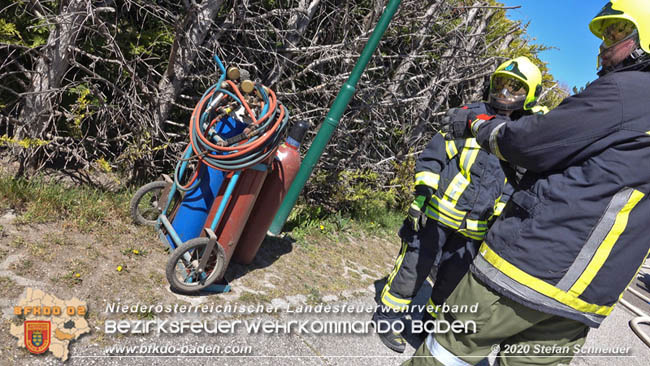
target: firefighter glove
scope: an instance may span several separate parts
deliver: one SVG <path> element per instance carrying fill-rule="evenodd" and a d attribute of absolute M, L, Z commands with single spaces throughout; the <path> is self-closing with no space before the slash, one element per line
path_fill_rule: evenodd
<path fill-rule="evenodd" d="M 468 109 L 456 108 L 451 108 L 445 115 L 442 120 L 442 130 L 446 139 L 451 140 L 455 139 L 472 137 L 471 133 L 470 124 L 475 118 L 475 113 Z"/>
<path fill-rule="evenodd" d="M 450 110 L 449 110 L 442 120 L 443 125 L 442 130 L 445 135 L 445 138 L 449 140 L 461 138 L 475 137 L 479 126 L 485 121 L 492 119 L 495 116 L 491 116 L 483 114 L 477 115 L 469 109 L 455 108 Z"/>
<path fill-rule="evenodd" d="M 408 211 L 408 215 L 411 226 L 414 231 L 419 231 L 426 223 L 427 217 L 425 213 L 426 205 L 429 200 L 430 200 L 433 193 L 433 189 L 425 185 L 420 184 L 415 187 L 415 198 L 410 206 Z"/>

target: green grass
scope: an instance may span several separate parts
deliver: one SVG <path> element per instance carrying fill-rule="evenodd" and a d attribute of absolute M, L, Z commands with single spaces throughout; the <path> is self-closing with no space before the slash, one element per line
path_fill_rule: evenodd
<path fill-rule="evenodd" d="M 14 223 L 21 224 L 61 223 L 67 230 L 74 229 L 82 233 L 93 232 L 110 232 L 114 235 L 121 234 L 125 229 L 124 223 L 130 223 L 129 204 L 134 188 L 113 192 L 106 191 L 87 186 L 70 186 L 36 177 L 30 179 L 16 178 L 0 173 L 0 211 L 11 208 L 15 210 L 18 216 Z M 367 236 L 386 237 L 395 233 L 403 220 L 405 213 L 400 209 L 395 209 L 398 196 L 395 190 L 379 192 L 370 188 L 368 181 L 373 181 L 377 178 L 368 173 L 347 173 L 342 175 L 344 183 L 335 200 L 336 210 L 326 209 L 322 206 L 299 203 L 292 211 L 284 228 L 305 249 L 318 244 L 318 240 L 304 240 L 308 238 L 336 241 Z M 13 247 L 27 247 L 32 255 L 42 254 L 44 244 L 56 244 L 57 248 L 74 244 L 64 235 L 55 234 L 50 237 L 47 243 L 27 243 L 23 238 L 17 237 L 9 244 Z M 130 246 L 122 249 L 122 254 L 130 258 L 149 254 L 142 248 Z"/>
<path fill-rule="evenodd" d="M 116 219 L 124 219 L 129 217 L 128 204 L 132 194 L 132 190 L 124 190 L 117 192 L 109 192 L 86 186 L 67 186 L 61 183 L 49 182 L 37 177 L 28 180 L 23 178 L 15 178 L 5 175 L 0 175 L 0 210 L 12 208 L 17 211 L 18 216 L 17 223 L 28 224 L 55 222 L 63 220 L 69 220 L 82 231 L 89 231 Z"/>
<path fill-rule="evenodd" d="M 106 227 L 117 221 L 130 222 L 129 203 L 135 188 L 124 189 L 114 193 L 87 186 L 72 186 L 46 180 L 40 177 L 34 177 L 30 179 L 16 178 L 6 174 L 0 174 L 0 211 L 11 208 L 16 211 L 18 224 L 34 224 L 65 221 L 67 226 L 72 226 L 82 232 L 87 232 Z M 325 209 L 321 206 L 299 203 L 293 210 L 285 227 L 297 239 L 309 236 L 324 236 L 333 240 L 342 235 L 358 236 L 368 234 L 380 235 L 397 230 L 404 217 L 404 211 L 395 208 L 403 206 L 399 191 L 379 191 L 370 187 L 378 181 L 374 173 L 342 172 L 339 179 L 341 183 L 340 188 L 332 197 L 335 210 Z M 57 244 L 64 245 L 64 240 L 59 239 Z"/>
<path fill-rule="evenodd" d="M 303 201 L 299 201 L 292 211 L 284 227 L 286 231 L 290 232 L 292 237 L 299 240 L 311 236 L 322 236 L 336 240 L 343 235 L 357 237 L 365 235 L 385 237 L 387 233 L 395 233 L 403 221 L 406 210 L 412 199 L 411 188 L 415 159 L 410 159 L 394 166 L 395 172 L 390 182 L 386 182 L 384 177 L 370 170 L 345 170 L 337 172 L 318 171 L 312 178 L 311 184 L 319 188 L 314 191 L 312 199 L 324 201 L 322 205 L 310 205 Z"/>
<path fill-rule="evenodd" d="M 383 211 L 376 210 L 369 212 L 365 215 L 360 213 L 350 214 L 343 214 L 339 212 L 332 214 L 325 213 L 318 207 L 312 207 L 302 204 L 298 204 L 292 211 L 284 228 L 295 239 L 300 243 L 303 243 L 305 238 L 313 236 L 317 237 L 321 236 L 335 241 L 345 235 L 348 235 L 355 238 L 364 235 L 383 237 L 398 230 L 405 216 L 405 213 L 387 209 Z"/>

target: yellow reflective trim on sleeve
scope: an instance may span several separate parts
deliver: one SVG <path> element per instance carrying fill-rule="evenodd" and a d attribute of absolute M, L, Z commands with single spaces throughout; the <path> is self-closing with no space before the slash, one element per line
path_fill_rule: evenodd
<path fill-rule="evenodd" d="M 589 303 L 582 300 L 570 293 L 563 291 L 552 285 L 531 275 L 516 267 L 501 257 L 484 242 L 479 249 L 480 254 L 486 261 L 513 280 L 559 302 L 579 311 L 589 313 L 605 316 L 609 315 L 613 311 L 613 306 L 603 306 Z"/>
<path fill-rule="evenodd" d="M 499 216 L 502 212 L 506 204 L 507 203 L 501 202 L 497 202 L 494 208 L 494 212 L 493 216 Z"/>
<path fill-rule="evenodd" d="M 448 158 L 448 159 L 452 159 L 458 152 L 458 150 L 453 140 L 446 140 L 445 145 L 446 150 Z"/>
<path fill-rule="evenodd" d="M 596 252 L 588 265 L 584 271 L 569 290 L 570 293 L 577 297 L 582 294 L 600 270 L 609 256 L 620 235 L 625 231 L 627 225 L 629 214 L 636 205 L 645 195 L 645 194 L 635 189 L 626 203 L 616 216 L 614 224 L 603 241 L 599 246 Z"/>
<path fill-rule="evenodd" d="M 502 123 L 495 127 L 490 134 L 488 142 L 490 151 L 500 160 L 507 161 L 503 156 L 500 151 L 499 145 L 498 144 L 497 137 L 501 129 L 505 126 L 506 122 L 502 122 Z"/>
<path fill-rule="evenodd" d="M 465 217 L 466 213 L 465 211 L 458 210 L 453 203 L 447 201 L 434 195 L 430 201 L 430 205 L 437 209 L 437 210 L 450 217 L 457 220 L 461 220 Z"/>
<path fill-rule="evenodd" d="M 420 172 L 415 175 L 415 185 L 423 184 L 433 188 L 437 190 L 440 177 L 440 175 L 432 172 L 424 171 Z"/>

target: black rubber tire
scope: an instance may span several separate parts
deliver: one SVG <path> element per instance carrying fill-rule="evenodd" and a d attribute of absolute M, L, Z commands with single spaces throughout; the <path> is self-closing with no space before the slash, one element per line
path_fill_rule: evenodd
<path fill-rule="evenodd" d="M 149 226 L 155 226 L 157 219 L 161 212 L 157 208 L 157 201 L 160 197 L 167 184 L 165 181 L 154 181 L 143 186 L 136 191 L 130 203 L 130 210 L 131 216 L 135 224 Z M 146 214 L 140 211 L 140 207 L 141 201 L 149 192 L 154 194 L 155 201 L 150 202 L 151 206 Z M 148 214 L 150 212 L 155 215 L 155 218 L 150 217 Z"/>
<path fill-rule="evenodd" d="M 191 282 L 187 282 L 179 278 L 178 273 L 183 274 L 183 271 L 187 272 L 188 266 L 197 265 L 209 241 L 208 237 L 199 237 L 187 241 L 173 251 L 166 265 L 165 271 L 167 279 L 173 291 L 182 294 L 194 294 L 202 290 L 223 278 L 226 269 L 225 258 L 225 252 L 222 246 L 217 242 L 215 248 L 208 263 L 205 273 L 206 277 L 202 284 L 200 281 Z M 187 253 L 189 255 L 190 263 L 183 255 Z M 196 276 L 199 274 L 195 274 L 191 276 Z"/>

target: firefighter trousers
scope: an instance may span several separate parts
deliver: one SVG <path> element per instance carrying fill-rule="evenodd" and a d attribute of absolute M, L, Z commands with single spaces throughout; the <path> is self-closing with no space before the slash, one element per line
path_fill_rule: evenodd
<path fill-rule="evenodd" d="M 405 362 L 401 366 L 458 366 L 475 365 L 485 358 L 494 350 L 499 349 L 498 358 L 501 366 L 546 365 L 568 365 L 575 354 L 583 345 L 589 329 L 587 325 L 577 321 L 536 311 L 498 294 L 477 280 L 471 273 L 467 273 L 449 297 L 447 305 L 479 305 L 475 312 L 468 311 L 460 306 L 456 309 L 439 315 L 439 322 L 457 322 L 464 324 L 464 330 L 435 334 L 430 334 L 416 352 L 413 358 Z"/>
<path fill-rule="evenodd" d="M 477 254 L 481 241 L 468 238 L 456 232 L 452 234 L 443 247 L 442 254 L 434 279 L 434 283 L 427 309 L 429 317 L 425 317 L 425 319 L 436 318 L 439 309 L 447 299 L 467 272 L 474 258 Z"/>
<path fill-rule="evenodd" d="M 418 231 L 413 231 L 410 225 L 410 221 L 406 219 L 399 233 L 403 243 L 393 269 L 381 294 L 382 307 L 393 310 L 385 313 L 398 314 L 407 309 L 433 267 L 438 264 L 442 255 L 442 248 L 455 231 L 431 219 L 427 220 L 425 226 Z M 393 318 L 398 316 L 393 314 Z"/>

